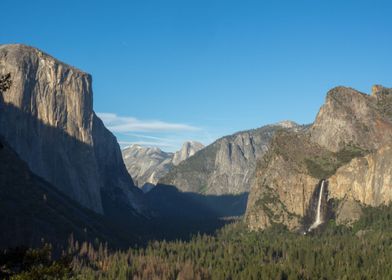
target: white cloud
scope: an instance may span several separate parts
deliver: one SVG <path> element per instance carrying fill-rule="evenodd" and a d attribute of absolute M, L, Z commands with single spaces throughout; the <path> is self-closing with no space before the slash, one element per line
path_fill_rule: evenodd
<path fill-rule="evenodd" d="M 121 147 L 124 148 L 133 144 L 137 144 L 142 146 L 157 147 L 167 152 L 173 152 L 180 149 L 184 141 L 189 140 L 194 140 L 205 143 L 206 132 L 204 128 L 195 127 L 190 125 L 177 123 L 171 123 L 158 120 L 141 120 L 136 118 L 130 117 L 119 116 L 113 113 L 96 113 L 102 120 L 107 128 L 115 134 Z"/>
<path fill-rule="evenodd" d="M 161 137 L 159 137 L 148 135 L 136 133 L 124 133 L 124 135 L 137 138 L 140 139 L 147 139 L 157 141 L 167 141 L 171 142 L 175 141 L 175 140 L 167 138 Z"/>
<path fill-rule="evenodd" d="M 169 143 L 165 143 L 161 142 L 157 143 L 158 142 L 140 141 L 120 141 L 118 142 L 122 148 L 133 145 L 138 145 L 147 147 L 151 147 L 168 148 L 177 148 L 177 146 Z"/>
<path fill-rule="evenodd" d="M 195 131 L 200 130 L 199 128 L 185 124 L 171 123 L 166 122 L 157 120 L 140 120 L 136 118 L 119 116 L 113 113 L 97 113 L 97 114 L 108 128 L 110 131 L 119 133 L 134 132 L 170 132 Z"/>

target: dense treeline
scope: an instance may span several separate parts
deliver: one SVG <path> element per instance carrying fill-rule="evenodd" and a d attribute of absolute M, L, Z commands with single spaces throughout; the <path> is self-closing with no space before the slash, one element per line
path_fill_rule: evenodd
<path fill-rule="evenodd" d="M 283 228 L 276 226 L 264 232 L 247 232 L 241 223 L 232 224 L 219 231 L 216 236 L 200 235 L 195 236 L 188 242 L 179 241 L 171 242 L 151 242 L 146 248 L 136 248 L 125 251 L 109 252 L 107 246 L 100 244 L 79 243 L 71 240 L 71 244 L 66 255 L 73 261 L 64 262 L 64 272 L 55 267 L 55 272 L 69 276 L 67 268 L 72 272 L 72 279 L 264 279 L 392 279 L 392 268 L 390 264 L 392 257 L 392 207 L 364 208 L 364 216 L 351 228 L 336 225 L 331 219 L 322 232 L 306 235 L 287 231 Z M 14 279 L 33 279 L 24 271 L 25 278 L 21 277 Z"/>

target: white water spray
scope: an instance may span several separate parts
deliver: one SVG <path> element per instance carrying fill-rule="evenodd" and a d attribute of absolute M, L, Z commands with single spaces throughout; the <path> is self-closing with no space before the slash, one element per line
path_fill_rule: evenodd
<path fill-rule="evenodd" d="M 313 224 L 312 224 L 308 230 L 309 232 L 314 229 L 318 227 L 322 222 L 321 213 L 321 208 L 322 198 L 324 186 L 325 180 L 322 180 L 320 189 L 318 202 L 317 209 L 316 219 Z"/>

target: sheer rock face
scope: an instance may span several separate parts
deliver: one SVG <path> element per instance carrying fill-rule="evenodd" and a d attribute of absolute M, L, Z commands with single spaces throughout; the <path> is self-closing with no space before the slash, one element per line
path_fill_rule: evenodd
<path fill-rule="evenodd" d="M 337 87 L 328 92 L 326 102 L 321 108 L 313 125 L 309 132 L 313 141 L 330 150 L 336 152 L 342 149 L 345 145 L 350 144 L 369 150 L 375 150 L 392 139 L 391 102 L 392 90 L 379 86 L 374 86 L 372 95 L 363 94 L 353 89 L 344 87 Z"/>
<path fill-rule="evenodd" d="M 264 229 L 274 224 L 284 224 L 290 229 L 294 229 L 300 226 L 301 217 L 304 217 L 309 205 L 313 192 L 319 181 L 317 177 L 309 171 L 306 162 L 308 155 L 320 155 L 329 156 L 329 152 L 318 145 L 310 141 L 306 135 L 294 133 L 287 133 L 283 132 L 276 135 L 272 141 L 269 151 L 259 163 L 256 170 L 256 179 L 249 195 L 245 219 L 250 229 L 254 230 L 259 229 Z"/>
<path fill-rule="evenodd" d="M 11 73 L 12 85 L 9 90 L 1 94 L 0 99 L 1 112 L 0 117 L 0 133 L 18 154 L 22 159 L 26 161 L 32 171 L 45 179 L 64 193 L 88 208 L 100 213 L 104 211 L 102 203 L 101 191 L 118 189 L 131 204 L 138 206 L 138 193 L 123 163 L 120 149 L 114 136 L 106 129 L 101 121 L 93 111 L 92 81 L 91 76 L 77 69 L 60 62 L 52 57 L 34 48 L 22 45 L 0 45 L 0 74 Z"/>
<path fill-rule="evenodd" d="M 263 157 L 268 149 L 269 142 L 276 131 L 283 129 L 296 130 L 303 128 L 292 122 L 284 122 L 279 124 L 267 126 L 258 129 L 236 133 L 236 134 L 222 138 L 198 152 L 193 156 L 182 162 L 171 170 L 159 183 L 173 185 L 183 191 L 207 194 L 214 194 L 218 195 L 227 194 L 237 194 L 249 191 L 254 178 L 254 173 L 257 160 Z"/>
<path fill-rule="evenodd" d="M 306 133 L 282 134 L 277 135 L 272 142 L 270 151 L 264 157 L 256 169 L 256 179 L 250 193 L 247 207 L 246 220 L 250 229 L 263 229 L 274 223 L 284 224 L 291 229 L 298 228 L 301 220 L 304 216 L 312 194 L 315 190 L 320 179 L 328 179 L 328 199 L 336 198 L 342 201 L 337 214 L 338 223 L 351 222 L 359 217 L 361 212 L 357 203 L 372 206 L 378 206 L 392 201 L 392 153 L 391 149 L 392 137 L 392 90 L 379 86 L 375 86 L 372 95 L 366 95 L 352 89 L 340 87 L 331 90 L 328 94 L 326 103 L 321 109 L 313 126 Z"/>
<path fill-rule="evenodd" d="M 125 164 L 129 173 L 135 181 L 135 184 L 146 191 L 150 190 L 153 185 L 157 184 L 159 180 L 169 172 L 174 165 L 178 165 L 182 161 L 187 159 L 203 148 L 203 144 L 195 141 L 190 141 L 184 143 L 181 149 L 175 153 L 167 153 L 155 147 L 142 147 L 138 145 L 133 145 L 124 149 L 122 152 Z"/>
<path fill-rule="evenodd" d="M 83 207 L 57 190 L 46 181 L 31 172 L 26 164 L 0 136 L 0 156 L 0 238 L 0 248 L 4 249 L 21 246 L 36 247 L 42 246 L 42 239 L 57 248 L 66 246 L 71 233 L 75 239 L 81 241 L 86 240 L 93 241 L 98 238 L 117 246 L 126 242 L 111 229 L 112 224 L 108 223 L 105 218 Z"/>
<path fill-rule="evenodd" d="M 383 204 L 387 204 L 392 201 L 392 149 L 391 145 L 386 145 L 375 152 L 362 157 L 353 159 L 350 163 L 339 168 L 335 174 L 329 179 L 330 185 L 330 193 L 331 197 L 335 197 L 341 199 L 347 199 L 360 202 L 363 204 L 370 206 L 379 206 Z"/>
<path fill-rule="evenodd" d="M 198 142 L 194 141 L 189 141 L 185 142 L 180 150 L 175 153 L 172 161 L 173 165 L 177 165 L 181 163 L 183 161 L 194 155 L 197 152 L 203 148 L 204 148 L 204 145 Z"/>

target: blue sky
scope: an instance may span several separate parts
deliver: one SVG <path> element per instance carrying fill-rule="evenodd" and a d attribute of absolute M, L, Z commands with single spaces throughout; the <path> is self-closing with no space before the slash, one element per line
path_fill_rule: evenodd
<path fill-rule="evenodd" d="M 392 55 L 392 1 L 362 0 L 262 1 L 199 0 L 159 1 L 142 0 L 138 1 L 35 1 L 1 0 L 2 18 L 0 32 L 0 43 L 23 43 L 37 47 L 52 55 L 93 75 L 94 107 L 122 144 L 137 143 L 157 146 L 169 151 L 177 150 L 184 140 L 192 139 L 208 144 L 217 138 L 234 132 L 288 119 L 301 123 L 312 122 L 329 89 L 338 85 L 350 86 L 368 93 L 372 85 L 377 83 L 392 87 L 391 77 Z"/>

